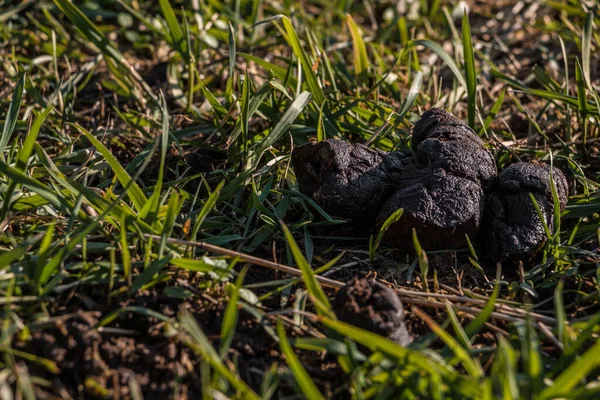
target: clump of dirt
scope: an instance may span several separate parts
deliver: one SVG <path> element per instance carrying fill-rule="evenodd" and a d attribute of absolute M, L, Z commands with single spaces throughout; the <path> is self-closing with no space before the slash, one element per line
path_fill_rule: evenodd
<path fill-rule="evenodd" d="M 181 399 L 194 398 L 201 395 L 200 379 L 196 366 L 196 356 L 174 338 L 167 339 L 160 330 L 154 329 L 147 332 L 142 332 L 125 330 L 97 329 L 100 312 L 85 312 L 80 310 L 64 321 L 48 329 L 37 331 L 32 334 L 31 340 L 25 343 L 16 343 L 16 347 L 56 362 L 60 372 L 54 379 L 73 397 L 82 396 L 86 398 L 130 398 L 132 384 L 139 386 L 145 398 L 176 398 Z M 40 387 L 38 397 L 43 398 L 51 398 L 51 390 L 47 391 Z M 37 376 L 45 376 L 45 371 L 36 371 Z"/>
<path fill-rule="evenodd" d="M 296 149 L 292 155 L 292 161 L 301 192 L 311 197 L 330 214 L 353 220 L 371 228 L 381 226 L 397 209 L 404 209 L 401 219 L 388 228 L 384 237 L 384 244 L 406 250 L 412 247 L 412 230 L 415 229 L 422 246 L 428 250 L 449 249 L 466 246 L 468 238 L 478 237 L 486 248 L 494 247 L 493 253 L 499 259 L 529 257 L 544 243 L 543 227 L 528 193 L 540 198 L 540 207 L 550 220 L 553 212 L 548 166 L 523 163 L 508 167 L 498 178 L 495 160 L 483 141 L 467 124 L 442 109 L 431 109 L 422 115 L 413 132 L 412 149 L 387 153 L 358 144 L 354 145 L 338 140 L 310 143 Z M 560 195 L 561 210 L 565 208 L 567 196 L 567 181 L 557 168 L 552 172 Z M 518 228 L 518 233 L 510 234 L 512 228 Z M 487 223 L 482 225 L 485 213 Z"/>
<path fill-rule="evenodd" d="M 338 318 L 342 321 L 388 338 L 402 346 L 407 346 L 412 340 L 404 320 L 405 315 L 403 304 L 395 292 L 380 282 L 373 280 L 355 278 L 338 291 L 333 303 L 334 310 Z"/>

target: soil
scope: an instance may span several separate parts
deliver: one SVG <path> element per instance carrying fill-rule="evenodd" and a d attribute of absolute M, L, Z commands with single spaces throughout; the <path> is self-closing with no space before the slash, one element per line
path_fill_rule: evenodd
<path fill-rule="evenodd" d="M 49 380 L 51 386 L 36 385 L 36 396 L 40 399 L 67 398 L 91 398 L 96 399 L 131 398 L 131 388 L 137 386 L 145 399 L 194 399 L 202 397 L 202 389 L 199 357 L 183 343 L 181 334 L 171 335 L 168 325 L 156 318 L 126 312 L 104 327 L 99 327 L 100 318 L 113 310 L 131 306 L 152 310 L 174 319 L 181 308 L 190 311 L 215 348 L 219 350 L 219 336 L 226 302 L 214 300 L 208 295 L 188 297 L 184 300 L 169 296 L 158 288 L 140 292 L 130 299 L 119 301 L 117 307 L 97 302 L 94 310 L 89 310 L 84 296 L 78 296 L 69 301 L 55 301 L 54 304 L 69 304 L 49 309 L 52 320 L 32 332 L 30 338 L 13 342 L 14 348 L 54 361 L 60 370 L 55 374 L 34 363 L 27 364 L 31 374 Z M 254 317 L 241 309 L 235 334 L 229 352 L 229 359 L 236 360 L 240 377 L 258 392 L 265 372 L 273 366 L 285 366 L 277 344 Z M 306 352 L 298 354 L 305 365 L 310 365 L 311 374 L 324 392 L 334 396 L 345 389 L 343 372 L 336 365 L 316 352 Z M 283 381 L 278 389 L 284 394 L 293 392 L 290 383 Z M 102 298 L 102 288 L 96 287 L 90 297 L 96 299 Z M 295 333 L 290 329 L 289 337 Z"/>

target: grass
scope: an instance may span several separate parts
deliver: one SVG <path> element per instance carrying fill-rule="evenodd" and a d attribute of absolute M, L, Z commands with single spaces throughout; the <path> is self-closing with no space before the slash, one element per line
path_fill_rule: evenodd
<path fill-rule="evenodd" d="M 240 1 L 82 1 L 4 2 L 0 10 L 0 298 L 2 320 L 0 390 L 5 398 L 323 398 L 596 398 L 600 395 L 599 229 L 600 199 L 598 60 L 598 10 L 578 1 L 478 3 L 467 15 L 446 1 L 416 2 L 401 12 L 393 1 Z M 411 127 L 425 108 L 443 106 L 468 122 L 487 141 L 501 168 L 518 160 L 544 160 L 567 170 L 573 185 L 568 207 L 547 230 L 548 242 L 538 257 L 518 265 L 481 265 L 485 250 L 472 245 L 455 253 L 423 250 L 415 234 L 415 252 L 405 254 L 380 245 L 380 236 L 348 237 L 343 224 L 298 191 L 290 160 L 292 148 L 313 139 L 340 138 L 387 150 L 409 147 Z M 336 288 L 352 276 L 371 274 L 394 285 L 408 310 L 408 323 L 417 340 L 407 348 L 337 320 L 330 306 Z"/>

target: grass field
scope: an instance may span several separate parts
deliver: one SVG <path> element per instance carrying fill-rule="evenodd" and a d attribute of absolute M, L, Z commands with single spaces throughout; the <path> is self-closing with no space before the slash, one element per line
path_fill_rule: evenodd
<path fill-rule="evenodd" d="M 0 352 L 0 398 L 39 399 L 355 398 L 600 399 L 600 189 L 600 93 L 599 10 L 595 2 L 573 0 L 468 2 L 470 13 L 448 1 L 158 0 L 0 1 L 0 302 L 2 321 Z M 329 215 L 299 192 L 289 157 L 294 147 L 312 140 L 339 138 L 388 150 L 409 148 L 412 127 L 423 111 L 435 106 L 445 108 L 466 121 L 486 140 L 500 167 L 523 159 L 552 162 L 566 173 L 570 183 L 570 199 L 541 253 L 519 264 L 484 262 L 485 248 L 411 253 L 369 245 L 371 232 L 349 234 L 343 220 Z M 407 322 L 415 341 L 407 348 L 337 320 L 329 305 L 339 284 L 366 274 L 394 286 L 407 308 Z"/>

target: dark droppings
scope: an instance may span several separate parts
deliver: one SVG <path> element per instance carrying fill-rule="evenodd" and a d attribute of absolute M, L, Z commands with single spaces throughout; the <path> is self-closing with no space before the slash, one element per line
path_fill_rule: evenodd
<path fill-rule="evenodd" d="M 498 177 L 493 187 L 489 192 L 486 201 L 481 241 L 486 243 L 487 257 L 494 259 L 522 259 L 531 257 L 546 242 L 546 236 L 541 219 L 530 196 L 532 194 L 548 227 L 553 231 L 553 216 L 554 210 L 550 174 L 550 166 L 541 164 L 527 163 L 516 163 L 505 169 Z M 561 211 L 565 208 L 567 200 L 567 182 L 563 174 L 556 168 L 552 168 L 552 175 Z"/>
<path fill-rule="evenodd" d="M 451 249 L 467 246 L 466 236 L 477 238 L 487 252 L 497 259 L 530 257 L 544 243 L 545 233 L 537 212 L 528 194 L 534 195 L 547 222 L 551 227 L 553 205 L 549 166 L 535 163 L 519 163 L 511 165 L 498 175 L 494 158 L 483 142 L 468 125 L 441 109 L 430 109 L 416 124 L 413 132 L 412 149 L 388 153 L 359 144 L 354 145 L 340 140 L 328 140 L 299 147 L 292 153 L 292 164 L 297 177 L 300 191 L 310 197 L 331 215 L 346 218 L 365 226 L 376 229 L 399 208 L 405 209 L 401 219 L 389 227 L 384 237 L 384 244 L 401 249 L 412 249 L 412 229 L 416 230 L 421 245 L 427 250 Z M 565 208 L 568 192 L 566 179 L 558 169 L 554 168 L 553 175 L 561 210 Z"/>
<path fill-rule="evenodd" d="M 384 237 L 384 243 L 389 245 L 403 248 L 412 247 L 412 228 L 415 227 L 421 245 L 427 249 L 456 248 L 465 244 L 465 233 L 472 237 L 478 232 L 481 218 L 484 198 L 482 188 L 475 182 L 448 174 L 443 170 L 427 170 L 413 178 L 406 187 L 397 190 L 384 205 L 377 221 L 382 223 L 399 208 L 405 209 L 402 218 L 388 229 Z"/>
<path fill-rule="evenodd" d="M 402 302 L 394 291 L 381 283 L 371 280 L 355 278 L 339 290 L 334 300 L 333 307 L 337 317 L 342 321 L 386 337 L 402 346 L 407 346 L 412 341 L 404 321 L 404 310 Z"/>
<path fill-rule="evenodd" d="M 299 184 L 301 192 L 309 196 L 327 212 L 336 216 L 353 219 L 370 212 L 375 213 L 381 206 L 382 201 L 388 196 L 391 188 L 383 160 L 387 156 L 385 152 L 367 147 L 360 144 L 354 145 L 338 140 L 326 140 L 318 143 L 310 143 L 296 149 L 293 154 L 292 162 Z"/>
<path fill-rule="evenodd" d="M 440 168 L 453 175 L 466 178 L 486 185 L 497 173 L 495 162 L 491 153 L 485 148 L 485 144 L 468 125 L 443 110 L 434 108 L 424 113 L 415 126 L 412 141 L 412 147 L 416 154 L 419 164 L 435 169 Z"/>

